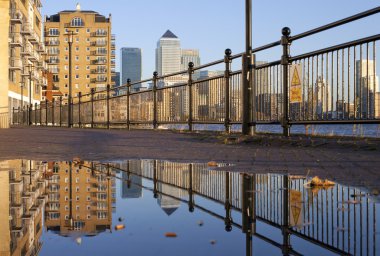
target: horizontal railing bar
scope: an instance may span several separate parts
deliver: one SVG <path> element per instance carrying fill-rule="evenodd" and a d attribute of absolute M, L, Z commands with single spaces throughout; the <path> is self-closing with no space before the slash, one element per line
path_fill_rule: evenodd
<path fill-rule="evenodd" d="M 373 119 L 369 120 L 363 119 L 349 119 L 345 120 L 318 120 L 312 121 L 314 120 L 307 121 L 309 120 L 301 121 L 289 121 L 289 124 L 294 125 L 305 125 L 309 124 L 320 125 L 324 125 L 343 124 L 380 124 L 380 119 Z"/>
<path fill-rule="evenodd" d="M 208 81 L 219 79 L 224 78 L 224 75 L 220 75 L 218 76 L 210 77 L 198 80 L 193 81 L 193 85 L 197 83 L 210 82 Z"/>
<path fill-rule="evenodd" d="M 177 84 L 170 86 L 168 86 L 157 88 L 157 91 L 169 89 L 174 88 L 183 87 L 187 86 L 187 83 L 180 83 L 182 84 Z"/>
<path fill-rule="evenodd" d="M 335 51 L 363 44 L 374 41 L 380 40 L 380 34 L 356 40 L 341 44 L 329 47 L 311 52 L 303 54 L 293 57 L 290 58 L 290 61 L 295 61 L 306 58 L 318 55 L 327 53 L 333 51 Z"/>
<path fill-rule="evenodd" d="M 310 30 L 291 37 L 290 38 L 291 41 L 299 40 L 299 39 L 327 30 L 343 25 L 347 23 L 367 17 L 375 14 L 380 12 L 380 6 L 375 8 L 374 8 L 357 14 L 337 21 L 328 24 L 320 27 L 316 28 Z"/>
<path fill-rule="evenodd" d="M 278 61 L 274 61 L 272 62 L 266 63 L 259 65 L 255 66 L 256 71 L 258 69 L 260 69 L 267 68 L 272 66 L 276 66 L 281 64 L 281 62 L 279 59 Z"/>

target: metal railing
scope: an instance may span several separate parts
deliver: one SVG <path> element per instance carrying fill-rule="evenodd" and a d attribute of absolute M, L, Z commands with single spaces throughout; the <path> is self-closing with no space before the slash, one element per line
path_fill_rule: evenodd
<path fill-rule="evenodd" d="M 190 62 L 188 70 L 160 76 L 155 71 L 152 78 L 141 81 L 133 81 L 119 87 L 101 91 L 97 90 L 73 100 L 72 120 L 82 120 L 68 125 L 82 127 L 136 127 L 156 128 L 164 124 L 184 124 L 192 131 L 197 124 L 215 124 L 224 125 L 226 132 L 230 132 L 232 125 L 247 125 L 254 131 L 257 124 L 275 124 L 283 126 L 283 135 L 289 136 L 291 125 L 302 124 L 380 124 L 380 91 L 377 73 L 378 61 L 376 53 L 379 49 L 380 34 L 340 44 L 291 57 L 290 52 L 290 45 L 306 37 L 379 13 L 380 7 L 378 7 L 361 13 L 291 37 L 289 28 L 283 28 L 281 40 L 253 49 L 253 57 L 242 54 L 232 55 L 230 49 L 226 49 L 224 59 L 196 67 Z M 255 61 L 255 54 L 282 46 L 283 53 L 279 60 L 268 63 Z M 195 79 L 195 73 L 216 65 L 225 65 L 224 75 Z M 132 91 L 131 88 L 146 84 L 148 89 L 139 91 Z M 242 70 L 232 70 L 232 62 L 240 64 Z M 249 77 L 249 88 L 242 87 L 245 77 Z M 294 80 L 294 68 L 298 68 L 297 80 Z M 84 103 L 87 111 L 79 111 Z M 63 119 L 58 122 L 63 125 L 67 120 Z M 95 80 L 91 82 L 106 82 L 106 79 L 99 81 Z M 299 89 L 293 86 L 299 84 Z M 32 123 L 37 126 L 42 123 Z"/>

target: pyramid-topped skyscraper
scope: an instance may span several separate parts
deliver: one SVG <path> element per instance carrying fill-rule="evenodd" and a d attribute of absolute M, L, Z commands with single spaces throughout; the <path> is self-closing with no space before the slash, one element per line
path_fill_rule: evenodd
<path fill-rule="evenodd" d="M 167 30 L 159 40 L 157 43 L 156 54 L 156 71 L 158 72 L 159 76 L 177 72 L 179 72 L 181 68 L 181 51 L 180 40 L 174 33 L 169 30 Z"/>

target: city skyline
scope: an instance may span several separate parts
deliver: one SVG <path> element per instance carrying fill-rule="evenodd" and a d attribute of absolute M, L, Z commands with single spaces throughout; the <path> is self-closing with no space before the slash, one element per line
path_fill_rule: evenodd
<path fill-rule="evenodd" d="M 202 62 L 206 63 L 223 58 L 224 50 L 229 47 L 235 53 L 244 52 L 244 1 L 223 0 L 218 2 L 212 1 L 204 3 L 200 0 L 196 0 L 190 7 L 187 3 L 166 1 L 160 2 L 148 0 L 142 1 L 132 1 L 128 3 L 128 19 L 126 19 L 125 8 L 121 8 L 117 1 L 113 4 L 105 5 L 101 2 L 85 0 L 80 2 L 83 9 L 93 9 L 102 13 L 111 13 L 114 25 L 113 30 L 118 39 L 117 44 L 118 48 L 134 46 L 144 49 L 143 64 L 144 62 L 143 79 L 151 77 L 154 70 L 155 61 L 154 57 L 156 40 L 161 36 L 163 31 L 169 28 L 177 34 L 183 41 L 183 48 L 196 48 L 202 52 Z M 368 9 L 376 7 L 377 3 L 370 0 L 358 1 L 350 0 L 346 2 L 345 8 L 338 8 L 340 3 L 323 0 L 316 3 L 312 3 L 296 0 L 289 3 L 272 1 L 258 2 L 253 2 L 253 46 L 256 47 L 280 39 L 282 27 L 289 26 L 292 30 L 292 34 L 300 33 L 313 28 Z M 308 49 L 313 50 L 321 43 L 328 45 L 339 43 L 353 35 L 358 38 L 368 35 L 373 31 L 373 25 L 379 18 L 372 17 L 362 21 L 364 24 L 368 24 L 365 29 L 358 30 L 356 25 L 349 25 L 344 29 L 339 29 L 342 33 L 327 32 L 323 34 L 323 42 L 318 35 L 314 40 L 309 40 Z M 64 2 L 43 1 L 44 8 L 42 10 L 43 14 L 49 15 L 63 9 L 73 9 L 77 1 L 68 0 Z M 154 22 L 154 27 L 149 19 L 140 19 L 142 13 L 152 17 L 158 13 L 167 13 L 169 9 L 171 15 L 161 15 L 162 17 Z M 128 26 L 128 20 L 140 20 L 139 26 Z M 297 51 L 306 49 L 295 45 L 291 48 Z M 222 13 L 226 13 L 227 8 L 230 18 L 226 19 Z M 199 17 L 206 17 L 199 19 L 193 19 L 194 13 Z M 265 22 L 270 17 L 274 22 Z M 268 54 L 268 60 L 274 57 Z M 173 13 L 172 10 L 180 10 Z M 146 8 L 147 4 L 151 8 Z M 320 15 L 323 11 L 324 15 Z"/>

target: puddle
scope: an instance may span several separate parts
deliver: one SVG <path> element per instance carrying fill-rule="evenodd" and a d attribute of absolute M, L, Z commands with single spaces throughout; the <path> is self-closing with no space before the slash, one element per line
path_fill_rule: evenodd
<path fill-rule="evenodd" d="M 306 185 L 312 178 L 279 174 L 250 174 L 213 170 L 208 163 L 189 163 L 152 160 L 129 160 L 106 163 L 89 162 L 74 158 L 74 162 L 46 162 L 26 160 L 8 160 L 0 163 L 0 255 L 285 255 L 340 255 L 345 254 L 380 255 L 380 240 L 379 199 L 362 189 L 337 184 L 328 187 L 310 188 Z"/>

